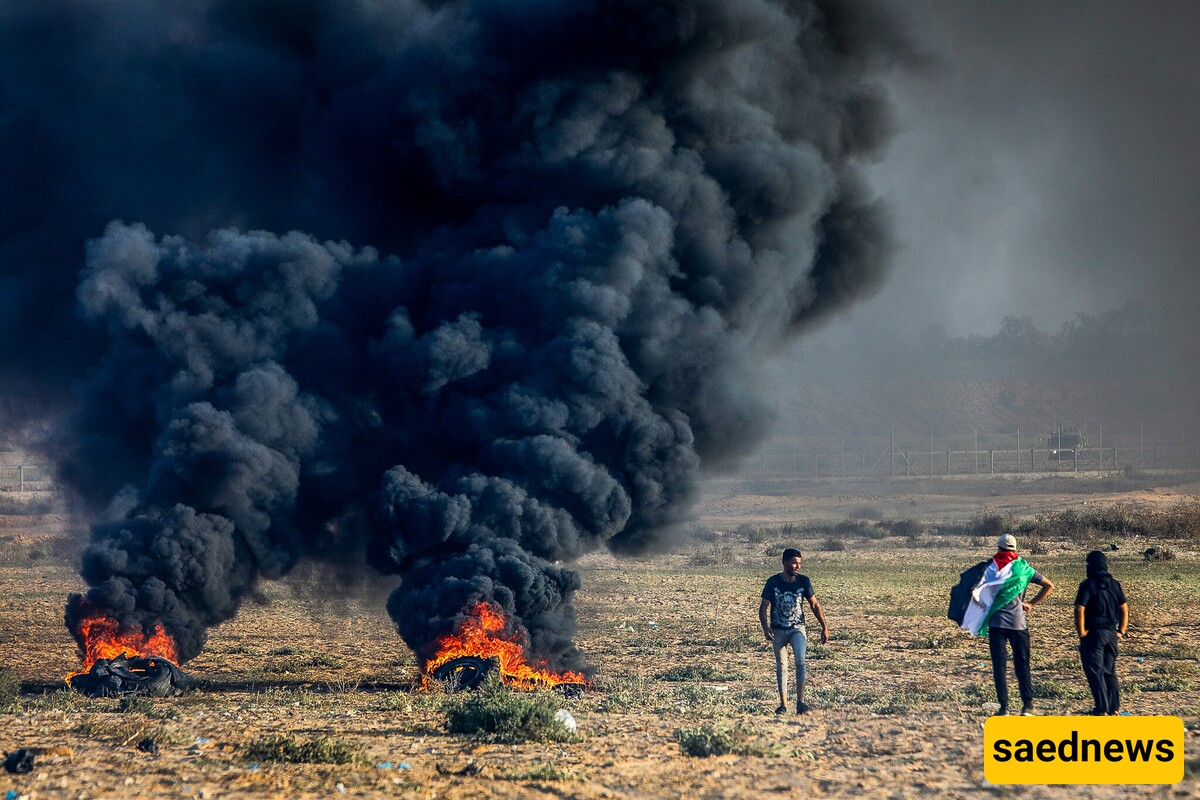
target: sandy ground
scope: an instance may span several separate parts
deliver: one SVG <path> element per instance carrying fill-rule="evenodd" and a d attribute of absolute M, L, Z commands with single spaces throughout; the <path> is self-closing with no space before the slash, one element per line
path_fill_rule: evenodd
<path fill-rule="evenodd" d="M 78 589 L 65 517 L 0 518 L 1 576 L 7 602 L 0 609 L 0 639 L 6 670 L 22 682 L 23 694 L 1 719 L 0 749 L 38 748 L 35 770 L 22 777 L 0 773 L 0 790 L 31 798 L 316 798 L 320 797 L 541 798 L 981 797 L 1200 797 L 1195 779 L 1164 787 L 989 786 L 982 778 L 982 727 L 991 690 L 985 642 L 960 636 L 943 616 L 944 594 L 958 571 L 983 556 L 970 542 L 851 541 L 844 552 L 822 552 L 802 533 L 795 536 L 829 615 L 834 640 L 810 652 L 810 715 L 776 718 L 771 654 L 756 627 L 757 594 L 784 541 L 750 541 L 729 532 L 738 526 L 842 519 L 866 512 L 894 518 L 965 519 L 987 508 L 1026 516 L 1074 503 L 1169 503 L 1196 497 L 1197 485 L 1114 493 L 1046 491 L 1025 485 L 981 498 L 902 483 L 846 490 L 823 486 L 803 496 L 738 494 L 734 485 L 712 485 L 699 506 L 701 523 L 718 532 L 712 540 L 672 554 L 623 561 L 598 553 L 580 561 L 579 644 L 597 669 L 594 684 L 583 698 L 565 702 L 580 727 L 576 742 L 506 745 L 445 733 L 444 697 L 418 688 L 415 665 L 384 614 L 385 583 L 334 596 L 319 574 L 264 585 L 258 602 L 245 606 L 237 619 L 213 631 L 206 652 L 186 666 L 205 686 L 183 697 L 153 701 L 151 708 L 119 713 L 116 700 L 95 700 L 60 691 L 60 676 L 77 662 L 61 616 L 66 592 Z M 1114 571 L 1141 591 L 1119 670 L 1132 713 L 1181 715 L 1188 725 L 1187 757 L 1200 757 L 1200 555 L 1183 549 L 1171 564 L 1147 565 L 1134 555 L 1142 542 L 1131 542 L 1114 556 Z M 1042 713 L 1075 714 L 1089 705 L 1069 627 L 1070 588 L 1081 576 L 1082 552 L 1064 545 L 1034 562 L 1063 588 L 1033 616 L 1036 684 Z M 347 765 L 256 763 L 245 757 L 246 745 L 271 733 L 331 737 L 361 749 L 361 762 Z M 685 756 L 674 738 L 680 729 L 743 725 L 764 755 Z M 707 671 L 691 680 L 671 680 L 668 673 L 683 664 Z M 149 736 L 160 744 L 154 756 L 134 747 Z"/>

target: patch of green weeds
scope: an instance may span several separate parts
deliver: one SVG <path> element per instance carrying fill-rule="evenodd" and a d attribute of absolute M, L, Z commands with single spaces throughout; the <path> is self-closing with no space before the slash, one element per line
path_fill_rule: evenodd
<path fill-rule="evenodd" d="M 126 695 L 120 698 L 114 710 L 118 713 L 129 714 L 141 714 L 147 716 L 152 715 L 155 711 L 155 704 L 147 696 L 134 694 L 132 695 Z"/>
<path fill-rule="evenodd" d="M 923 636 L 911 641 L 909 645 L 909 649 L 925 649 L 937 651 L 941 651 L 959 648 L 964 640 L 952 633 L 946 635 L 936 636 Z"/>
<path fill-rule="evenodd" d="M 451 701 L 447 710 L 447 728 L 450 733 L 485 736 L 495 741 L 509 743 L 548 741 L 572 741 L 577 737 L 554 718 L 562 706 L 556 696 L 549 692 L 524 693 L 515 691 L 494 680 L 478 691 L 467 694 L 463 699 Z"/>
<path fill-rule="evenodd" d="M 1146 680 L 1135 680 L 1122 685 L 1122 688 L 1132 692 L 1167 692 L 1186 691 L 1190 689 L 1192 682 L 1184 678 L 1175 676 L 1165 676 Z"/>
<path fill-rule="evenodd" d="M 1151 674 L 1158 675 L 1165 675 L 1181 677 L 1193 677 L 1200 674 L 1200 664 L 1197 664 L 1184 661 L 1169 661 L 1155 666 L 1150 671 Z"/>
<path fill-rule="evenodd" d="M 910 704 L 908 696 L 904 694 L 892 694 L 880 702 L 871 706 L 872 713 L 885 716 L 902 715 L 907 713 L 910 708 Z"/>
<path fill-rule="evenodd" d="M 1047 678 L 1033 680 L 1033 690 L 1035 698 L 1048 699 L 1079 699 L 1089 695 L 1085 687 L 1069 685 Z"/>
<path fill-rule="evenodd" d="M 88 704 L 87 699 L 73 690 L 64 687 L 57 691 L 41 694 L 25 699 L 23 705 L 25 711 L 54 711 L 75 712 L 85 710 Z"/>
<path fill-rule="evenodd" d="M 664 710 L 669 707 L 669 696 L 659 687 L 656 682 L 636 674 L 617 678 L 606 676 L 601 677 L 593 688 L 602 695 L 597 709 L 604 712 L 620 712 L 635 708 L 649 710 Z"/>
<path fill-rule="evenodd" d="M 413 705 L 406 693 L 390 691 L 377 694 L 366 706 L 366 710 L 386 712 L 409 712 L 413 711 Z"/>
<path fill-rule="evenodd" d="M 0 669 L 0 712 L 9 712 L 17 710 L 21 696 L 21 683 L 9 670 Z"/>
<path fill-rule="evenodd" d="M 326 702 L 326 698 L 306 688 L 276 687 L 268 688 L 258 695 L 262 704 L 270 706 L 317 707 Z"/>
<path fill-rule="evenodd" d="M 1121 658 L 1136 658 L 1136 657 L 1186 661 L 1200 661 L 1200 646 L 1181 645 L 1168 647 L 1134 643 L 1121 645 Z"/>
<path fill-rule="evenodd" d="M 525 770 L 513 770 L 502 773 L 499 777 L 504 780 L 523 781 L 583 781 L 585 776 L 573 769 L 560 767 L 553 761 L 537 762 Z"/>
<path fill-rule="evenodd" d="M 164 726 L 141 715 L 127 715 L 116 718 L 105 716 L 95 716 L 87 715 L 75 728 L 75 732 L 80 735 L 117 746 L 127 746 L 146 738 L 154 739 L 158 744 L 182 744 L 187 742 L 190 737 L 174 728 Z"/>
<path fill-rule="evenodd" d="M 674 682 L 683 681 L 699 681 L 722 682 L 749 680 L 752 676 L 744 670 L 724 670 L 708 665 L 698 664 L 691 664 L 672 667 L 655 675 L 658 680 Z"/>
<path fill-rule="evenodd" d="M 341 669 L 345 666 L 344 662 L 337 658 L 324 653 L 322 653 L 302 661 L 297 665 L 301 668 L 310 668 Z"/>
<path fill-rule="evenodd" d="M 819 644 L 809 644 L 806 651 L 806 659 L 815 661 L 818 660 L 828 660 L 834 658 L 834 651 L 825 645 Z"/>
<path fill-rule="evenodd" d="M 741 653 L 747 651 L 760 651 L 766 648 L 767 642 L 760 636 L 752 636 L 745 634 L 740 634 L 711 640 L 700 644 L 706 644 L 724 653 Z"/>
<path fill-rule="evenodd" d="M 768 744 L 756 731 L 742 724 L 731 725 L 703 726 L 678 730 L 674 736 L 684 754 L 695 757 L 707 757 L 731 754 L 757 756 L 777 755 L 780 746 L 776 743 Z"/>
<path fill-rule="evenodd" d="M 248 761 L 259 762 L 268 761 L 290 763 L 340 764 L 361 763 L 364 759 L 361 746 L 348 743 L 332 737 L 324 736 L 313 739 L 304 739 L 284 734 L 277 734 L 258 739 L 243 747 L 243 755 Z"/>
<path fill-rule="evenodd" d="M 676 709 L 683 708 L 693 715 L 709 717 L 718 715 L 724 712 L 733 710 L 733 702 L 728 692 L 718 691 L 706 686 L 698 685 L 680 685 L 673 690 L 672 695 Z"/>

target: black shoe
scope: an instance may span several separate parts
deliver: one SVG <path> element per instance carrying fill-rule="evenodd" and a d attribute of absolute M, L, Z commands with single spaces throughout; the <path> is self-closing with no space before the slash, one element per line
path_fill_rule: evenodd
<path fill-rule="evenodd" d="M 1004 706 L 1000 706 L 997 710 L 992 716 L 1008 716 L 1008 709 Z"/>
<path fill-rule="evenodd" d="M 801 715 L 806 713 L 811 709 L 808 705 L 802 702 L 797 703 L 796 712 L 797 715 Z"/>
<path fill-rule="evenodd" d="M 1035 716 L 1035 712 L 1033 707 L 1031 704 L 1027 704 L 1022 707 L 1020 714 L 1022 716 Z"/>
<path fill-rule="evenodd" d="M 785 704 L 780 704 L 775 711 L 775 714 L 780 715 L 787 713 L 787 708 Z"/>

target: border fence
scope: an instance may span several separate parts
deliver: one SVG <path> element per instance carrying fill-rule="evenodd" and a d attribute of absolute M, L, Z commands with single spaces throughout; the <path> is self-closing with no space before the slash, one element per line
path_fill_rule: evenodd
<path fill-rule="evenodd" d="M 1148 440 L 1143 433 L 1127 434 L 1077 446 L 1048 446 L 1054 435 L 1027 436 L 1018 431 L 1003 433 L 975 431 L 960 436 L 934 435 L 923 437 L 889 431 L 877 436 L 814 436 L 787 433 L 771 440 L 743 472 L 748 475 L 775 478 L 820 478 L 1005 477 L 1085 473 L 1177 472 L 1200 471 L 1200 439 L 1191 442 Z"/>
<path fill-rule="evenodd" d="M 1023 437 L 1019 430 L 1012 433 L 986 433 L 978 430 L 964 436 L 929 436 L 924 439 L 891 431 L 879 436 L 816 436 L 787 434 L 770 439 L 757 457 L 746 464 L 743 475 L 771 478 L 990 477 L 1041 476 L 1072 473 L 1157 472 L 1200 471 L 1200 439 L 1192 442 L 1149 441 L 1142 433 L 1110 437 L 1105 445 L 1058 448 L 1047 447 L 1048 436 Z M 53 489 L 53 469 L 44 463 L 0 464 L 0 492 L 43 492 Z"/>
<path fill-rule="evenodd" d="M 53 470 L 45 464 L 20 463 L 9 465 L 0 465 L 0 491 L 20 492 L 41 491 L 46 491 L 53 488 Z"/>

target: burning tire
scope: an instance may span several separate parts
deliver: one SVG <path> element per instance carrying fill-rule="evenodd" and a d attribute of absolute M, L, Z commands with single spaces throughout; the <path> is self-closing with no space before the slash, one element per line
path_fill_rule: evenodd
<path fill-rule="evenodd" d="M 497 659 L 493 658 L 486 659 L 472 656 L 465 656 L 452 659 L 437 667 L 431 672 L 432 677 L 450 691 L 473 689 L 481 685 L 489 675 L 499 670 L 499 663 Z"/>
<path fill-rule="evenodd" d="M 581 698 L 584 694 L 586 686 L 584 683 L 572 682 L 563 682 L 553 686 L 551 689 L 567 699 L 576 699 Z"/>
<path fill-rule="evenodd" d="M 88 672 L 72 676 L 69 681 L 72 689 L 93 697 L 109 697 L 130 694 L 142 694 L 154 697 L 171 697 L 181 694 L 194 686 L 195 680 L 174 664 L 161 657 L 122 657 L 112 659 L 98 659 Z"/>

